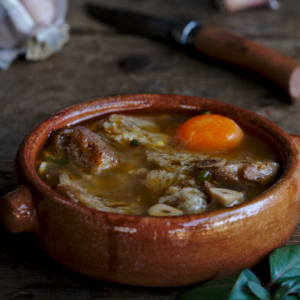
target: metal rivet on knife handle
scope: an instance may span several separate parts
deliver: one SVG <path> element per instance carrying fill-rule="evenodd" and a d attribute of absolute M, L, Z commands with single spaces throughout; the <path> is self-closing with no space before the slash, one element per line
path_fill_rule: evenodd
<path fill-rule="evenodd" d="M 249 40 L 241 36 L 219 28 L 210 26 L 205 26 L 197 32 L 194 44 L 195 49 L 199 52 L 209 56 L 234 65 L 241 68 L 257 73 L 266 78 L 280 87 L 288 93 L 292 101 L 300 99 L 300 61 L 290 58 Z"/>

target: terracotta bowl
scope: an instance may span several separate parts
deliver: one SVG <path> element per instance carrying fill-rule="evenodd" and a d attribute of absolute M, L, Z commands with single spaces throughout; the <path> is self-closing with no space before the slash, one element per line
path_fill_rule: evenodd
<path fill-rule="evenodd" d="M 193 284 L 216 277 L 232 273 L 244 267 L 252 267 L 256 264 L 273 249 L 286 243 L 294 230 L 299 213 L 300 179 L 300 166 L 298 145 L 299 137 L 289 135 L 271 122 L 251 112 L 228 104 L 196 97 L 165 95 L 128 95 L 100 99 L 73 106 L 52 115 L 33 130 L 25 139 L 20 148 L 16 158 L 14 179 L 16 190 L 2 197 L 0 202 L 1 220 L 8 231 L 16 233 L 21 232 L 29 232 L 35 243 L 50 257 L 69 268 L 92 277 L 119 283 L 140 286 L 181 286 Z M 202 214 L 167 217 L 131 216 L 98 211 L 69 201 L 56 193 L 43 183 L 35 171 L 35 159 L 38 151 L 47 138 L 50 132 L 64 126 L 109 113 L 128 110 L 189 112 L 195 114 L 200 111 L 206 110 L 229 117 L 241 125 L 269 142 L 271 146 L 276 148 L 281 157 L 283 167 L 280 179 L 270 188 L 262 194 L 247 202 L 236 206 Z"/>

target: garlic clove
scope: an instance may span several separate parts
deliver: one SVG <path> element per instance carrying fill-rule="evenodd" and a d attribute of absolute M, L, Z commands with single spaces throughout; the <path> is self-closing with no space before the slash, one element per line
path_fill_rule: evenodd
<path fill-rule="evenodd" d="M 210 188 L 209 191 L 210 199 L 222 205 L 226 206 L 230 206 L 238 203 L 242 201 L 244 196 L 244 193 L 228 189 L 220 188 Z"/>
<path fill-rule="evenodd" d="M 68 5 L 68 0 L 0 0 L 0 69 L 6 70 L 17 56 L 21 54 L 26 54 L 26 59 L 31 60 L 41 60 L 46 58 L 59 51 L 69 40 L 69 26 L 65 21 L 65 17 L 67 13 Z"/>
<path fill-rule="evenodd" d="M 13 24 L 16 30 L 21 34 L 26 36 L 31 35 L 35 27 L 35 24 L 32 18 L 27 11 L 23 5 L 17 0 L 2 0 L 1 3 L 2 7 L 5 9 Z"/>
<path fill-rule="evenodd" d="M 55 0 L 56 13 L 55 22 L 56 24 L 60 25 L 64 23 L 65 23 L 65 19 L 67 14 L 68 8 L 68 1 L 66 0 Z"/>
<path fill-rule="evenodd" d="M 19 42 L 20 36 L 16 31 L 9 19 L 9 17 L 4 8 L 0 5 L 0 48 L 8 48 L 16 46 Z"/>
<path fill-rule="evenodd" d="M 175 208 L 171 206 L 163 204 L 155 204 L 148 210 L 148 214 L 151 216 L 163 217 L 166 216 L 175 216 L 182 215 L 183 213 L 182 211 Z"/>
<path fill-rule="evenodd" d="M 52 25 L 55 19 L 56 13 L 56 5 L 54 1 L 55 0 L 20 0 L 20 1 L 26 9 L 32 18 L 35 22 L 37 26 L 46 27 L 46 28 Z"/>

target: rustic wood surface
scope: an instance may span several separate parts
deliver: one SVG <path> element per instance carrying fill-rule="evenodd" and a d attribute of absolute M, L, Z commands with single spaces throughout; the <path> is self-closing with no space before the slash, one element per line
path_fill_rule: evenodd
<path fill-rule="evenodd" d="M 202 57 L 198 59 L 164 44 L 141 37 L 119 33 L 90 19 L 83 12 L 83 0 L 71 0 L 67 19 L 71 26 L 71 40 L 62 52 L 43 62 L 34 63 L 18 59 L 8 71 L 0 72 L 0 145 L 0 196 L 13 189 L 12 178 L 13 159 L 19 145 L 25 136 L 30 130 L 53 112 L 77 103 L 110 95 L 140 93 L 165 93 L 201 96 L 234 104 L 253 111 L 271 120 L 289 133 L 300 134 L 300 103 L 290 104 L 286 95 L 270 84 L 256 77 Z M 39 299 L 43 300 L 92 299 L 173 299 L 186 288 L 143 288 L 124 286 L 92 279 L 68 270 L 47 257 L 34 246 L 26 234 L 15 235 L 8 233 L 0 224 L 0 299 Z M 299 0 L 284 0 L 279 11 L 272 11 L 267 8 L 259 8 L 233 14 L 221 14 L 214 9 L 209 0 L 115 0 L 92 1 L 130 9 L 169 18 L 186 17 L 198 19 L 206 24 L 218 26 L 237 32 L 273 49 L 300 60 L 300 9 Z M 296 229 L 289 243 L 300 243 L 300 227 Z M 148 62 L 144 67 L 139 64 L 144 61 Z M 137 62 L 128 67 L 130 60 Z"/>

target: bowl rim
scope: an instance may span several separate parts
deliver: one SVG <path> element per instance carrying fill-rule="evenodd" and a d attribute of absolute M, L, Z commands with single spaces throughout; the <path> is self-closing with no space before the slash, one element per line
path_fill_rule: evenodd
<path fill-rule="evenodd" d="M 148 223 L 149 220 L 155 220 L 160 223 L 179 223 L 186 227 L 194 227 L 195 225 L 204 224 L 204 229 L 210 229 L 213 223 L 222 226 L 226 225 L 229 216 L 231 221 L 236 221 L 245 217 L 245 215 L 250 216 L 257 213 L 259 207 L 265 207 L 265 204 L 271 205 L 274 200 L 274 195 L 280 191 L 289 181 L 300 165 L 299 158 L 299 152 L 297 147 L 288 134 L 275 124 L 267 119 L 243 108 L 230 104 L 214 100 L 198 97 L 181 95 L 159 94 L 131 94 L 126 95 L 98 98 L 90 101 L 84 102 L 68 107 L 53 114 L 34 128 L 26 137 L 20 147 L 16 159 L 15 165 L 17 170 L 25 177 L 22 181 L 32 186 L 44 195 L 50 196 L 52 200 L 97 217 L 108 216 L 112 220 L 120 219 L 120 215 L 128 221 L 134 222 L 138 220 L 143 220 Z M 160 217 L 133 215 L 127 215 L 116 213 L 101 211 L 72 202 L 68 199 L 58 194 L 43 182 L 38 175 L 35 169 L 35 161 L 37 152 L 46 139 L 44 137 L 42 144 L 40 141 L 43 135 L 47 133 L 47 137 L 53 131 L 65 126 L 57 126 L 63 123 L 73 125 L 95 117 L 112 113 L 130 111 L 141 111 L 148 109 L 170 111 L 175 110 L 179 111 L 194 112 L 207 110 L 209 106 L 217 107 L 223 110 L 228 110 L 230 115 L 237 115 L 233 119 L 239 123 L 246 124 L 268 137 L 275 146 L 275 137 L 280 137 L 279 141 L 276 141 L 276 145 L 285 166 L 282 171 L 280 178 L 269 188 L 265 191 L 257 196 L 247 201 L 237 205 L 203 213 L 166 217 Z M 245 116 L 251 121 L 251 124 L 239 119 L 238 114 Z M 200 110 L 200 101 L 204 105 Z M 197 105 L 193 104 L 194 101 L 199 102 Z M 168 108 L 162 105 L 168 103 Z M 170 101 L 174 101 L 175 105 Z"/>

